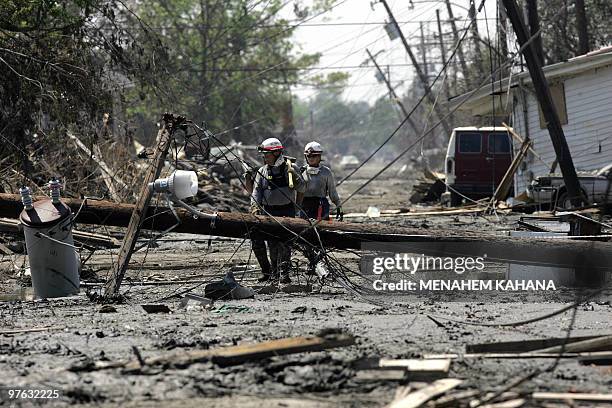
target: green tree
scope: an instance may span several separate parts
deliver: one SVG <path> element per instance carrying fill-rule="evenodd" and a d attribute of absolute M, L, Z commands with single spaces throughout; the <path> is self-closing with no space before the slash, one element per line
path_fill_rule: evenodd
<path fill-rule="evenodd" d="M 204 121 L 213 130 L 233 129 L 230 135 L 233 139 L 249 142 L 279 133 L 286 136 L 292 132 L 292 120 L 290 86 L 298 80 L 298 69 L 308 66 L 318 61 L 318 55 L 297 55 L 291 39 L 293 29 L 290 23 L 278 15 L 284 4 L 279 0 L 271 0 L 264 5 L 243 0 L 155 0 L 141 5 L 136 11 L 144 23 L 156 30 L 168 46 L 169 59 L 168 74 L 164 79 L 169 94 L 162 96 L 134 89 L 130 96 L 134 99 L 129 102 L 131 113 L 138 113 L 151 120 L 158 112 L 166 110 L 179 110 L 195 121 Z M 301 15 L 308 15 L 309 10 L 300 10 Z"/>

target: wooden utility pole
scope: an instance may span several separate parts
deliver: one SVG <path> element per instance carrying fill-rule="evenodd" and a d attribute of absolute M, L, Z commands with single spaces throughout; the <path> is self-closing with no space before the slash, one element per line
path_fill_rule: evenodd
<path fill-rule="evenodd" d="M 396 30 L 402 42 L 417 73 L 417 75 L 420 80 L 425 93 L 429 101 L 432 105 L 447 135 L 450 136 L 452 130 L 444 117 L 445 116 L 440 107 L 436 102 L 427 77 L 424 73 L 419 64 L 396 20 L 386 0 L 379 0 L 384 6 L 392 23 Z"/>
<path fill-rule="evenodd" d="M 409 124 L 412 128 L 415 133 L 415 136 L 419 136 L 420 132 L 414 122 L 410 117 L 408 112 L 403 103 L 396 93 L 390 82 L 375 59 L 375 58 L 367 48 L 366 50 L 368 55 L 374 64 L 380 75 L 383 79 L 388 89 L 389 93 L 391 97 L 396 103 L 399 107 L 403 114 L 402 120 L 406 118 Z"/>
<path fill-rule="evenodd" d="M 576 21 L 578 34 L 579 46 L 579 54 L 582 55 L 588 53 L 590 49 L 589 44 L 588 25 L 587 20 L 584 0 L 575 0 L 576 14 Z"/>
<path fill-rule="evenodd" d="M 425 76 L 429 79 L 429 68 L 427 58 L 427 51 L 425 43 L 425 38 L 423 21 L 419 23 L 420 27 L 420 51 L 422 59 L 422 64 Z"/>
<path fill-rule="evenodd" d="M 447 61 L 446 54 L 446 50 L 444 42 L 440 13 L 438 9 L 436 9 L 436 16 L 438 32 L 438 36 L 440 48 L 440 53 L 443 67 Z M 450 73 L 449 75 L 450 69 L 450 65 L 447 69 L 447 78 L 444 82 L 445 92 L 447 100 L 450 98 L 450 88 L 449 81 Z M 454 74 L 453 76 L 454 80 L 454 85 L 456 89 L 456 70 L 453 70 Z M 453 121 L 452 114 L 450 118 L 451 124 Z"/>
<path fill-rule="evenodd" d="M 484 76 L 485 72 L 483 61 L 484 56 L 483 55 L 480 46 L 480 39 L 478 27 L 476 17 L 477 16 L 474 1 L 472 0 L 470 3 L 468 14 L 471 21 L 471 30 L 472 38 L 474 46 L 476 67 L 477 67 L 479 77 Z"/>
<path fill-rule="evenodd" d="M 534 87 L 536 95 L 544 116 L 550 136 L 562 173 L 566 189 L 573 205 L 578 206 L 586 199 L 582 193 L 567 141 L 566 141 L 562 126 L 553 102 L 546 78 L 543 72 L 535 45 L 532 43 L 524 48 L 523 52 Z M 514 0 L 502 0 L 521 47 L 527 43 L 530 37 L 529 33 L 523 21 L 519 8 Z"/>
<path fill-rule="evenodd" d="M 174 226 L 173 232 L 177 232 L 240 238 L 257 238 L 268 239 L 273 237 L 287 241 L 303 242 L 296 234 L 315 246 L 321 245 L 338 248 L 364 250 L 370 249 L 392 253 L 421 253 L 438 256 L 460 255 L 477 257 L 487 253 L 487 261 L 507 262 L 509 258 L 514 262 L 536 265 L 573 267 L 589 266 L 588 273 L 595 274 L 603 270 L 608 270 L 612 260 L 612 243 L 608 242 L 562 239 L 530 238 L 517 238 L 506 236 L 500 236 L 488 231 L 452 231 L 445 229 L 426 229 L 385 224 L 372 224 L 326 221 L 318 223 L 316 234 L 307 220 L 287 217 L 271 217 L 235 212 L 219 212 L 213 225 L 210 219 L 196 218 L 189 212 L 180 208 L 175 210 L 180 223 L 177 227 L 177 220 L 168 208 L 151 206 L 141 213 L 146 219 L 141 228 L 162 231 Z M 76 223 L 126 227 L 135 209 L 134 204 L 120 204 L 107 201 L 89 201 L 85 203 L 77 199 L 61 199 L 74 212 L 80 211 Z M 17 218 L 23 209 L 20 195 L 0 194 L 0 217 Z M 38 199 L 49 197 L 34 197 Z"/>
<path fill-rule="evenodd" d="M 465 79 L 468 89 L 471 85 L 471 79 L 469 75 L 469 71 L 467 65 L 465 61 L 465 57 L 462 48 L 460 44 L 460 39 L 456 25 L 451 5 L 450 0 L 445 0 L 447 11 L 449 15 L 449 19 L 451 26 L 453 37 L 455 44 L 459 44 L 457 51 L 457 57 L 460 63 L 461 69 Z"/>
<path fill-rule="evenodd" d="M 499 39 L 499 52 L 501 56 L 501 65 L 506 61 L 508 57 L 507 34 L 506 28 L 507 28 L 506 22 L 507 20 L 505 10 L 502 4 L 498 5 L 499 33 L 498 31 Z M 504 77 L 508 74 L 508 69 L 503 69 L 499 76 Z M 500 4 L 501 0 L 497 0 Z"/>
<path fill-rule="evenodd" d="M 525 5 L 529 28 L 529 36 L 535 35 L 540 29 L 539 16 L 537 8 L 537 0 L 527 0 Z M 542 42 L 541 35 L 538 35 L 533 41 L 530 47 L 534 47 L 538 59 L 539 65 L 544 66 L 544 58 Z"/>
<path fill-rule="evenodd" d="M 105 288 L 104 297 L 108 299 L 115 297 L 119 294 L 119 289 L 126 271 L 140 231 L 142 224 L 144 220 L 153 194 L 149 189 L 148 184 L 152 182 L 159 177 L 170 145 L 172 134 L 176 128 L 186 119 L 183 117 L 166 113 L 163 118 L 162 122 L 162 126 L 157 135 L 157 143 L 151 165 L 143 180 L 139 195 L 138 201 L 133 209 L 124 239 L 119 252 L 117 264 L 113 268 L 111 277 L 106 283 Z"/>

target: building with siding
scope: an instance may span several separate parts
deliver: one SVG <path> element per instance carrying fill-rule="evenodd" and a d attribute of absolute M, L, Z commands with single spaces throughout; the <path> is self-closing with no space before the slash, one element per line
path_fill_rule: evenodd
<path fill-rule="evenodd" d="M 544 67 L 544 72 L 549 84 L 553 98 L 577 171 L 589 171 L 598 169 L 612 163 L 612 46 L 610 46 L 563 62 Z M 534 142 L 533 149 L 535 153 L 529 153 L 515 175 L 514 183 L 515 195 L 519 195 L 535 177 L 545 175 L 559 170 L 555 163 L 556 156 L 531 83 L 529 73 L 525 71 L 488 85 L 480 89 L 470 97 L 469 93 L 453 98 L 450 103 L 454 106 L 460 105 L 459 109 L 470 113 L 474 119 L 473 123 L 463 125 L 486 125 L 506 121 L 522 138 L 529 137 Z M 520 146 L 520 142 L 514 140 L 515 152 Z"/>

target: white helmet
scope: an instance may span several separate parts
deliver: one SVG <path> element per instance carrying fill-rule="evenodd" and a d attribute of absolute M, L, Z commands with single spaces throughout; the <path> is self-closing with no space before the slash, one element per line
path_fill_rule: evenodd
<path fill-rule="evenodd" d="M 314 141 L 307 143 L 304 149 L 304 154 L 307 155 L 319 155 L 323 153 L 323 149 L 320 143 L 319 143 L 315 141 Z"/>
<path fill-rule="evenodd" d="M 283 150 L 283 146 L 279 139 L 275 138 L 269 138 L 265 140 L 258 147 L 258 151 L 263 152 L 271 152 Z"/>

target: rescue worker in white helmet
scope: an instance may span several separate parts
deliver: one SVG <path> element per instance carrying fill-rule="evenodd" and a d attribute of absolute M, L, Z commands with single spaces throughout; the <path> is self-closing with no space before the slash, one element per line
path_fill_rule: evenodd
<path fill-rule="evenodd" d="M 251 197 L 251 212 L 278 217 L 294 217 L 296 212 L 296 203 L 301 200 L 305 185 L 297 166 L 284 156 L 282 143 L 277 138 L 268 138 L 257 148 L 263 155 L 265 165 L 259 168 L 255 177 L 253 191 Z M 290 283 L 289 275 L 291 252 L 290 247 L 280 240 L 267 240 L 270 257 L 271 270 L 267 275 L 265 270 L 261 270 L 263 274 L 259 281 L 266 281 L 272 279 L 280 278 L 282 283 Z"/>
<path fill-rule="evenodd" d="M 334 176 L 330 168 L 321 164 L 323 149 L 320 143 L 314 141 L 309 143 L 305 146 L 304 155 L 308 165 L 302 168 L 302 177 L 306 183 L 306 187 L 303 200 L 300 205 L 302 209 L 301 217 L 319 220 L 328 220 L 330 213 L 330 205 L 327 196 L 336 205 L 336 219 L 342 220 L 343 215 L 340 198 L 337 192 L 335 180 Z"/>

